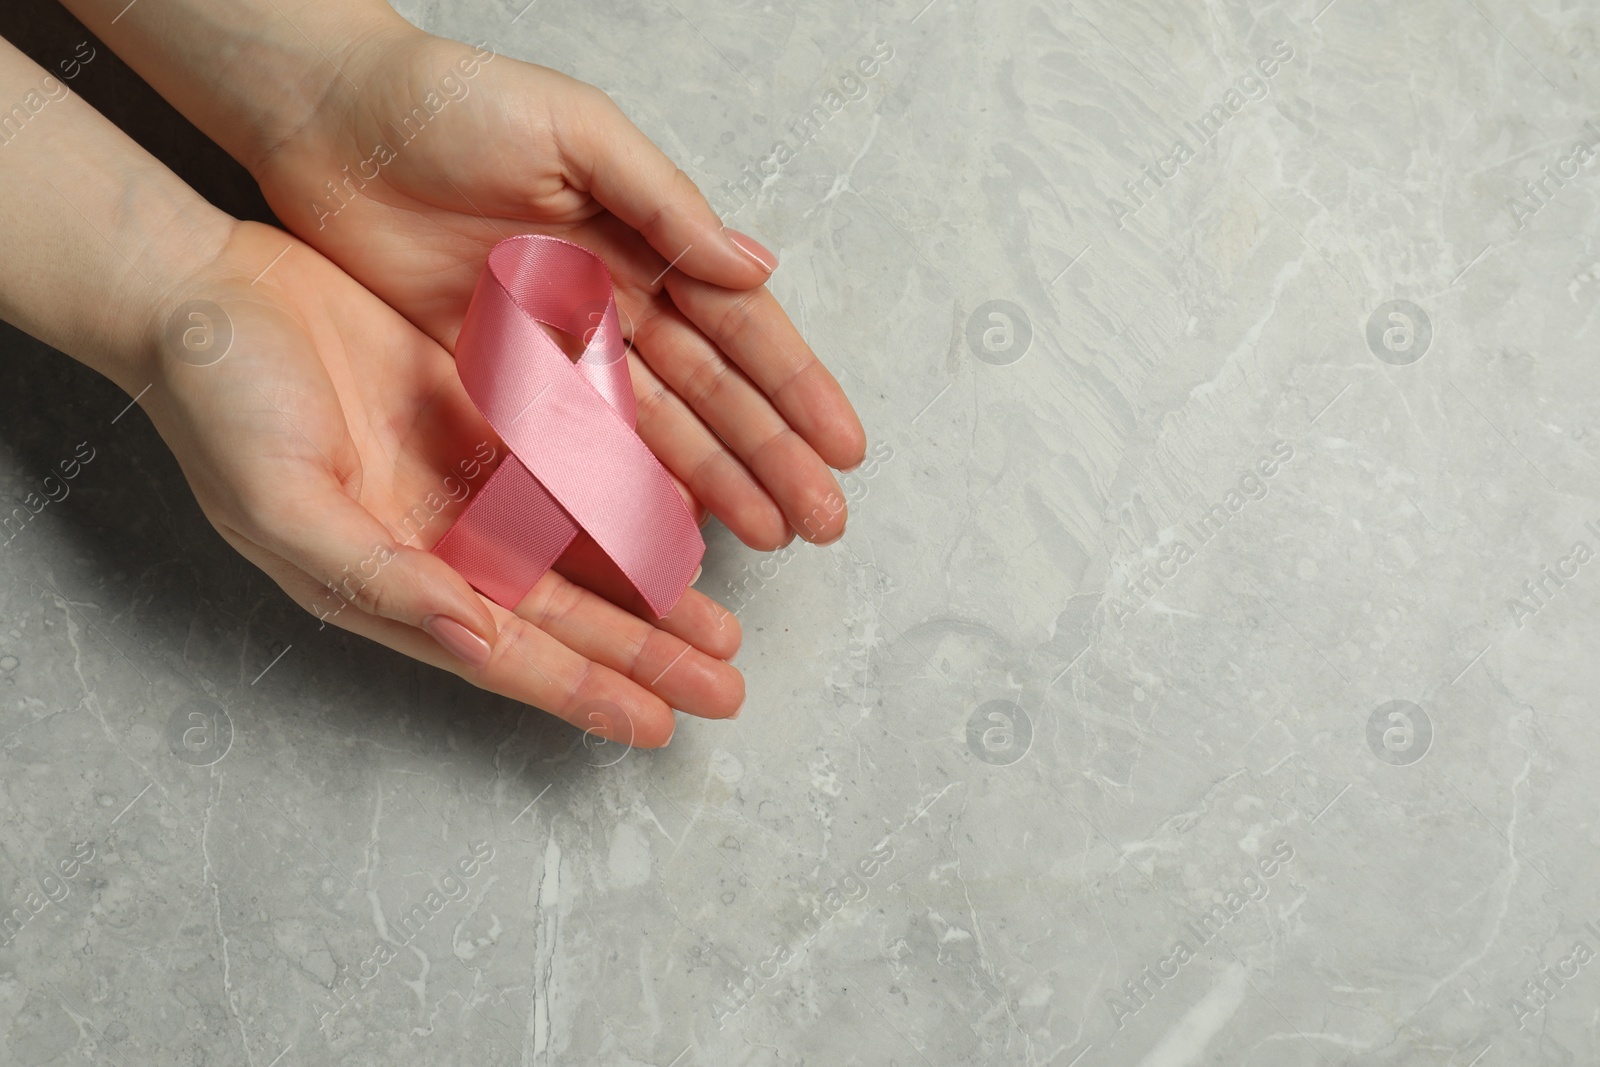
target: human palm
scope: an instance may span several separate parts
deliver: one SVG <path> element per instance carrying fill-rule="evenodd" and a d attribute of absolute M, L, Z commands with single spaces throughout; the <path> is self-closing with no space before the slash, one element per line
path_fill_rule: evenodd
<path fill-rule="evenodd" d="M 598 252 L 613 273 L 639 407 L 638 434 L 699 501 L 753 548 L 777 549 L 796 532 L 824 544 L 843 533 L 846 508 L 829 466 L 848 470 L 864 456 L 865 433 L 843 393 L 763 285 L 769 270 L 731 240 L 692 182 L 642 135 L 601 91 L 550 70 L 407 29 L 374 36 L 351 53 L 319 109 L 292 137 L 251 165 L 270 204 L 287 226 L 443 346 L 451 348 L 489 248 L 505 237 L 523 233 L 557 234 Z"/>
<path fill-rule="evenodd" d="M 583 587 L 604 584 L 603 559 L 594 574 L 546 574 L 513 613 L 485 600 L 445 563 L 425 550 L 449 526 L 458 502 L 407 545 L 405 520 L 421 501 L 445 499 L 483 443 L 498 441 L 464 392 L 448 353 L 311 248 L 270 227 L 241 223 L 219 259 L 190 285 L 190 297 L 218 305 L 232 328 L 232 344 L 220 361 L 185 359 L 168 350 L 159 361 L 161 389 L 151 389 L 144 406 L 178 459 L 207 516 L 232 546 L 270 575 L 298 603 L 329 621 L 517 700 L 540 707 L 607 739 L 650 747 L 664 744 L 673 731 L 673 708 L 707 717 L 730 717 L 743 701 L 743 679 L 723 660 L 738 648 L 738 632 L 709 599 L 691 589 L 667 617 L 651 624 Z M 453 656 L 423 628 L 424 620 L 442 615 L 489 639 L 492 649 L 481 668 Z"/>

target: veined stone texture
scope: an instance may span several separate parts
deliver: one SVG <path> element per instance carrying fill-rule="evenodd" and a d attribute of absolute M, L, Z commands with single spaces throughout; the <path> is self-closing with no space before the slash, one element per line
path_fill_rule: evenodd
<path fill-rule="evenodd" d="M 0 908 L 27 916 L 0 944 L 0 1064 L 367 1065 L 1286 1067 L 1353 1064 L 1503 1067 L 1600 1062 L 1600 893 L 1595 788 L 1600 587 L 1600 9 L 1582 0 L 1302 0 L 1238 4 L 1169 0 L 804 0 L 788 3 L 403 0 L 417 25 L 597 83 L 698 182 L 727 221 L 779 252 L 772 289 L 863 413 L 872 458 L 844 484 L 851 522 L 841 542 L 762 557 L 713 525 L 701 588 L 738 611 L 750 698 L 738 722 L 681 721 L 673 744 L 655 753 L 588 744 L 565 725 L 311 620 L 212 532 L 146 418 L 115 388 L 9 330 L 0 411 L 0 496 L 20 499 L 81 446 L 92 452 L 66 495 L 0 547 Z"/>

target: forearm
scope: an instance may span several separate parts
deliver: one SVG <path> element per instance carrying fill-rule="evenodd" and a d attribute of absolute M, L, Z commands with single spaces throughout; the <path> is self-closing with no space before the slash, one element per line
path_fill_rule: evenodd
<path fill-rule="evenodd" d="M 232 219 L 213 208 L 55 78 L 0 39 L 0 245 L 9 251 L 0 258 L 0 317 L 79 360 L 135 393 L 151 380 L 148 367 L 157 350 L 163 310 L 172 306 L 176 289 L 219 252 L 232 229 Z"/>
<path fill-rule="evenodd" d="M 385 36 L 415 31 L 382 0 L 135 0 L 63 0 L 63 4 L 187 118 L 254 173 L 273 149 L 306 123 L 330 95 L 356 90 L 349 80 L 356 50 L 380 46 Z"/>

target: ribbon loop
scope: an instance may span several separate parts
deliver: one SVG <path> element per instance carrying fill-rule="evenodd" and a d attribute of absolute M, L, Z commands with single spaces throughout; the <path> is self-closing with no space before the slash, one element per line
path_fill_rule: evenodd
<path fill-rule="evenodd" d="M 505 239 L 492 249 L 458 337 L 455 358 L 466 392 L 511 452 L 433 550 L 487 597 L 511 610 L 566 550 L 580 530 L 586 531 L 635 587 L 658 618 L 671 610 L 687 587 L 706 549 L 697 525 L 667 471 L 635 433 L 636 408 L 610 273 L 597 255 L 571 242 L 537 234 Z M 574 364 L 539 324 L 585 339 L 584 353 Z"/>

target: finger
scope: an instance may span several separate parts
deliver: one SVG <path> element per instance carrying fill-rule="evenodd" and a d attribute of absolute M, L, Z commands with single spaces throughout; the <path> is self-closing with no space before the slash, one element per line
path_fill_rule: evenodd
<path fill-rule="evenodd" d="M 661 462 L 687 486 L 692 495 L 746 544 L 763 551 L 772 551 L 788 543 L 793 535 L 785 512 L 723 443 L 715 438 L 701 421 L 635 352 L 629 356 L 637 406 L 636 432 Z"/>
<path fill-rule="evenodd" d="M 687 588 L 667 616 L 658 617 L 634 586 L 587 534 L 581 532 L 556 563 L 554 571 L 565 579 L 595 594 L 605 602 L 689 644 L 708 656 L 727 661 L 736 654 L 742 641 L 742 628 L 732 612 L 693 588 Z"/>
<path fill-rule="evenodd" d="M 583 101 L 558 122 L 556 132 L 571 181 L 640 233 L 672 267 L 709 282 L 736 290 L 762 285 L 778 263 L 773 253 L 749 236 L 726 229 L 694 182 L 636 127 L 604 92 L 576 82 L 573 90 Z"/>
<path fill-rule="evenodd" d="M 613 669 L 590 660 L 554 636 L 508 612 L 501 628 L 502 638 L 489 665 L 470 679 L 480 686 L 545 709 L 581 729 L 605 739 L 637 747 L 655 748 L 667 745 L 676 727 L 672 708 L 652 692 Z"/>
<path fill-rule="evenodd" d="M 665 284 L 674 304 L 710 344 L 697 358 L 704 360 L 719 352 L 734 362 L 771 402 L 776 411 L 831 466 L 842 471 L 855 468 L 865 458 L 866 434 L 842 387 L 804 341 L 773 295 L 765 288 L 744 292 L 734 292 L 691 278 L 669 275 Z M 690 367 L 690 371 L 706 376 L 711 371 Z"/>
<path fill-rule="evenodd" d="M 665 747 L 675 732 L 673 709 L 655 694 L 609 667 L 586 658 L 540 628 L 495 605 L 492 610 L 497 622 L 498 638 L 489 663 L 481 669 L 468 666 L 445 651 L 424 632 L 372 616 L 357 616 L 348 627 L 420 660 L 454 672 L 486 690 L 544 710 L 587 732 L 609 741 L 645 748 Z"/>
<path fill-rule="evenodd" d="M 552 572 L 547 572 L 516 607 L 516 614 L 552 636 L 573 651 L 611 669 L 655 694 L 673 708 L 704 718 L 727 718 L 735 716 L 744 700 L 744 683 L 739 671 L 722 660 L 706 654 L 683 639 L 637 617 Z"/>
<path fill-rule="evenodd" d="M 737 653 L 742 642 L 742 628 L 735 614 L 710 597 L 691 587 L 668 615 L 656 622 L 660 628 L 679 637 L 709 655 L 728 661 Z"/>
<path fill-rule="evenodd" d="M 825 463 L 807 441 L 787 422 L 749 378 L 674 309 L 653 316 L 641 326 L 637 343 L 645 360 L 666 386 L 693 410 L 681 417 L 705 423 L 752 474 L 784 513 L 786 524 L 810 542 L 827 544 L 837 539 L 844 531 L 847 509 L 842 491 Z"/>
<path fill-rule="evenodd" d="M 497 635 L 489 661 L 481 668 L 472 667 L 419 627 L 354 609 L 324 615 L 325 586 L 285 558 L 238 532 L 219 526 L 225 538 L 244 556 L 272 577 L 296 602 L 326 622 L 375 641 L 412 658 L 461 676 L 483 689 L 548 712 L 595 736 L 629 745 L 652 748 L 667 745 L 676 726 L 672 710 L 663 700 L 615 671 L 579 655 L 548 634 L 495 604 L 488 609 Z"/>
<path fill-rule="evenodd" d="M 258 511 L 271 517 L 245 533 L 317 581 L 323 591 L 315 610 L 323 618 L 350 610 L 419 628 L 465 664 L 479 669 L 487 664 L 497 637 L 494 619 L 483 600 L 457 572 L 436 555 L 398 542 L 388 528 L 325 473 L 318 472 L 309 493 L 303 486 L 294 497 Z"/>
<path fill-rule="evenodd" d="M 703 527 L 710 516 L 709 512 L 702 502 L 697 499 L 686 483 L 669 469 L 667 473 L 677 491 L 699 527 Z"/>
<path fill-rule="evenodd" d="M 673 609 L 664 617 L 658 617 L 627 577 L 585 531 L 580 531 L 555 564 L 554 572 L 628 613 L 681 639 L 710 656 L 725 660 L 736 654 L 742 639 L 742 629 L 728 611 L 691 587 L 686 589 Z"/>

